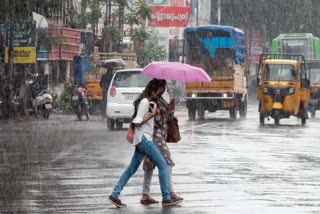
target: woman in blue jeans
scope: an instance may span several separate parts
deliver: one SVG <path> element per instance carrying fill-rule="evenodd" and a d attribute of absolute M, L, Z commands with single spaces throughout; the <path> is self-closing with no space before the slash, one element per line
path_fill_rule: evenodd
<path fill-rule="evenodd" d="M 171 199 L 169 188 L 169 184 L 167 170 L 167 164 L 164 158 L 157 147 L 152 141 L 153 137 L 154 123 L 154 117 L 157 112 L 157 108 L 156 104 L 150 105 L 150 101 L 155 100 L 159 92 L 160 88 L 159 80 L 154 79 L 149 82 L 144 91 L 140 96 L 134 103 L 135 110 L 133 115 L 134 137 L 135 152 L 129 165 L 122 175 L 114 188 L 112 193 L 109 197 L 109 201 L 119 208 L 127 206 L 118 199 L 123 188 L 126 184 L 132 175 L 135 173 L 146 156 L 155 163 L 159 171 L 159 180 L 161 188 L 162 198 L 162 206 L 168 206 L 173 205 L 181 202 L 183 200 Z"/>

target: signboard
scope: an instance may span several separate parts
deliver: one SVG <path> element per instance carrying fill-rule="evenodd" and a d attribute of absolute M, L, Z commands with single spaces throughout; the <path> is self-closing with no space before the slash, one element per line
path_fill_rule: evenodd
<path fill-rule="evenodd" d="M 13 52 L 14 58 L 13 63 L 16 64 L 32 63 L 36 63 L 36 48 L 34 47 L 14 47 Z M 8 63 L 9 61 L 9 57 L 8 59 L 9 53 L 9 49 L 7 46 L 5 49 L 6 54 L 5 55 L 5 63 Z"/>
<path fill-rule="evenodd" d="M 7 30 L 6 46 L 9 47 L 10 45 L 11 39 L 12 39 L 12 43 L 14 47 L 26 47 L 35 46 L 35 40 L 36 26 L 34 21 L 22 21 L 18 22 L 9 22 L 8 25 L 10 25 L 8 32 Z M 12 33 L 12 37 L 10 35 L 10 29 Z"/>
<path fill-rule="evenodd" d="M 148 23 L 148 26 L 159 27 L 186 27 L 188 24 L 191 12 L 191 8 L 189 7 L 178 7 L 158 6 L 151 6 L 151 9 L 152 13 L 151 18 Z"/>
<path fill-rule="evenodd" d="M 13 48 L 13 63 L 17 64 L 28 63 L 35 63 L 36 61 L 35 34 L 36 36 L 36 23 L 33 21 L 21 21 L 17 22 L 6 22 L 7 27 L 6 38 L 5 59 L 5 63 L 9 63 L 9 47 L 12 46 Z"/>

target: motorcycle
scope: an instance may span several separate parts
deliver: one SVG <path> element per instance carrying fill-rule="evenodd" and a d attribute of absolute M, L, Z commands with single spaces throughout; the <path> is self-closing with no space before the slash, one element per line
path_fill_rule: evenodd
<path fill-rule="evenodd" d="M 74 86 L 73 90 L 72 91 L 72 100 L 74 109 L 77 116 L 78 120 L 82 121 L 82 116 L 85 115 L 87 120 L 89 120 L 89 106 L 87 98 L 87 91 L 85 87 L 81 86 L 80 87 Z"/>
<path fill-rule="evenodd" d="M 43 89 L 40 88 L 40 86 L 38 78 L 38 74 L 34 74 L 36 75 L 32 75 L 32 78 L 26 80 L 26 84 L 28 88 L 31 93 L 31 97 L 29 100 L 29 107 L 31 104 L 31 111 L 33 111 L 36 116 L 37 116 L 41 115 L 43 118 L 48 119 L 52 110 L 52 101 L 53 101 L 52 97 L 49 93 L 48 89 L 47 88 Z"/>

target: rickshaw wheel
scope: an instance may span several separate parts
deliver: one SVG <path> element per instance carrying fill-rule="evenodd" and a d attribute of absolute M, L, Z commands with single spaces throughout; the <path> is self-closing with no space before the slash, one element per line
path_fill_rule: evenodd
<path fill-rule="evenodd" d="M 263 113 L 261 111 L 260 113 L 260 124 L 263 125 L 264 125 L 265 119 L 265 117 Z"/>

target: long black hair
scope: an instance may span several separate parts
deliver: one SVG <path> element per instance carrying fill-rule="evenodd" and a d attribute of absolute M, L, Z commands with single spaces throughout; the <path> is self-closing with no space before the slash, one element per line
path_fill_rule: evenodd
<path fill-rule="evenodd" d="M 139 105 L 142 99 L 147 97 L 151 96 L 152 92 L 157 92 L 162 86 L 163 88 L 163 81 L 165 81 L 166 80 L 161 80 L 154 78 L 149 82 L 145 88 L 145 89 L 134 102 L 133 104 L 134 106 L 134 112 L 132 118 L 133 120 L 137 115 L 137 113 Z M 133 126 L 134 128 L 134 124 L 132 123 Z"/>

